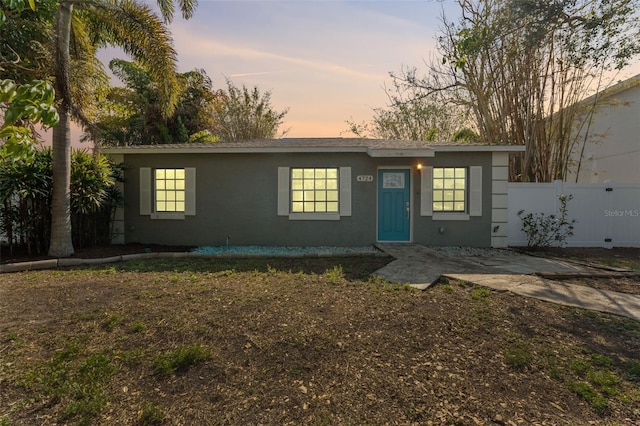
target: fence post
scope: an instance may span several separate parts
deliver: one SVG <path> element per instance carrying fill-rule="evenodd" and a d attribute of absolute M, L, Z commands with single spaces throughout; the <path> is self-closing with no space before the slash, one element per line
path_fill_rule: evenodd
<path fill-rule="evenodd" d="M 605 191 L 604 201 L 604 205 L 602 211 L 602 217 L 604 228 L 604 235 L 605 237 L 602 243 L 602 247 L 609 249 L 613 248 L 614 244 L 613 239 L 613 220 L 614 218 L 609 215 L 605 214 L 605 209 L 610 212 L 613 210 L 613 205 L 614 195 L 613 197 L 614 186 L 610 180 L 605 180 L 602 186 L 603 186 L 602 190 Z"/>

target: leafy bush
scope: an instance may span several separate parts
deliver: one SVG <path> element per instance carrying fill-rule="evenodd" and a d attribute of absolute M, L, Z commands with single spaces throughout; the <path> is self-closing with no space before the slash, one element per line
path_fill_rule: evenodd
<path fill-rule="evenodd" d="M 548 215 L 541 213 L 529 213 L 525 214 L 524 210 L 519 210 L 518 215 L 523 222 L 522 231 L 527 235 L 527 244 L 528 248 L 533 249 L 548 247 L 552 245 L 561 246 L 565 244 L 567 238 L 573 235 L 574 224 L 576 223 L 576 219 L 570 220 L 567 219 L 567 203 L 573 198 L 572 194 L 568 196 L 562 195 L 558 197 L 560 202 L 559 215 L 554 214 Z"/>
<path fill-rule="evenodd" d="M 45 253 L 48 248 L 50 232 L 52 192 L 52 153 L 50 148 L 35 151 L 32 157 L 18 158 L 11 157 L 9 153 L 0 150 L 0 231 L 7 237 L 11 251 L 16 247 L 24 248 L 29 255 Z M 122 180 L 122 167 L 113 163 L 101 154 L 91 154 L 80 150 L 72 152 L 71 187 L 72 233 L 75 247 L 109 243 L 111 238 L 111 226 L 113 215 L 122 198 L 115 183 Z"/>

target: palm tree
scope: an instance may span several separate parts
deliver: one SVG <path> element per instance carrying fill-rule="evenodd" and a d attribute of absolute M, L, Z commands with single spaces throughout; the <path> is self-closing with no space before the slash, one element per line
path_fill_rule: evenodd
<path fill-rule="evenodd" d="M 89 41 L 93 46 L 117 45 L 141 64 L 147 65 L 162 97 L 163 114 L 170 115 L 174 109 L 179 88 L 176 72 L 176 53 L 172 46 L 171 37 L 166 27 L 148 7 L 137 0 L 60 0 L 55 17 L 55 84 L 58 103 L 57 108 L 60 120 L 53 130 L 53 178 L 52 224 L 49 256 L 64 257 L 73 254 L 70 201 L 70 171 L 71 167 L 70 120 L 72 116 L 86 126 L 91 126 L 72 96 L 71 80 L 70 51 L 73 24 L 73 35 L 80 43 Z M 174 3 L 178 4 L 184 18 L 190 18 L 197 5 L 197 0 L 156 0 L 166 24 L 174 18 Z"/>

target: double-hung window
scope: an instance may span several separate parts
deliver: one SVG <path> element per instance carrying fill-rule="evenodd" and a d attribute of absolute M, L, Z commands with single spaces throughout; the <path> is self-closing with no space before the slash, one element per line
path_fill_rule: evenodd
<path fill-rule="evenodd" d="M 155 212 L 179 212 L 184 213 L 185 209 L 185 169 L 156 169 L 154 178 L 155 190 Z"/>
<path fill-rule="evenodd" d="M 277 208 L 279 216 L 288 216 L 290 220 L 338 220 L 342 217 L 351 215 L 351 167 L 278 167 L 278 193 Z"/>
<path fill-rule="evenodd" d="M 142 167 L 140 171 L 140 215 L 148 215 L 153 219 L 182 219 L 186 216 L 195 215 L 195 168 L 150 168 Z"/>
<path fill-rule="evenodd" d="M 339 213 L 339 172 L 338 168 L 291 168 L 291 213 Z"/>
<path fill-rule="evenodd" d="M 471 217 L 482 216 L 482 166 L 456 167 L 435 167 L 429 166 L 423 168 L 421 172 L 421 201 L 420 212 L 421 216 L 431 216 L 433 220 L 467 220 Z"/>
<path fill-rule="evenodd" d="M 439 168 L 433 167 L 433 212 L 457 212 L 462 213 L 466 211 L 467 168 L 457 168 L 447 167 Z"/>

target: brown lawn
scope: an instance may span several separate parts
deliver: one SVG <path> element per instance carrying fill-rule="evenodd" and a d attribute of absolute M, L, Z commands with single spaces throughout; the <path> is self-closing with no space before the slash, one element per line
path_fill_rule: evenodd
<path fill-rule="evenodd" d="M 0 274 L 0 425 L 96 424 L 100 425 L 291 424 L 319 425 L 528 424 L 640 424 L 640 323 L 628 319 L 564 307 L 454 282 L 442 282 L 425 292 L 368 278 L 369 274 L 390 260 L 383 258 L 345 258 L 337 259 L 154 260 L 114 264 L 94 268 Z"/>

